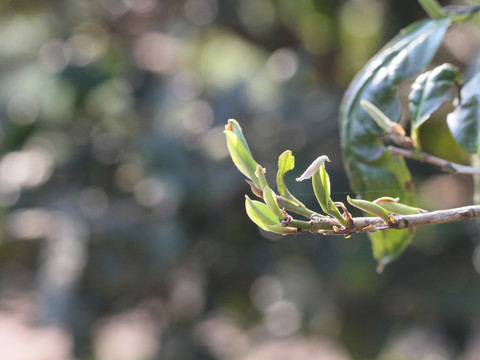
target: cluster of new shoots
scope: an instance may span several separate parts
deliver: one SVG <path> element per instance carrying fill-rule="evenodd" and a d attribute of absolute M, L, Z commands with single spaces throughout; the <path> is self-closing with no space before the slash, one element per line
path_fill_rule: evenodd
<path fill-rule="evenodd" d="M 318 157 L 296 181 L 303 181 L 311 178 L 314 193 L 323 213 L 309 209 L 287 190 L 284 178 L 285 174 L 294 168 L 294 158 L 291 151 L 287 150 L 280 155 L 278 162 L 278 170 L 276 178 L 277 193 L 268 185 L 265 175 L 266 170 L 257 163 L 251 153 L 240 126 L 237 121 L 231 119 L 225 127 L 225 131 L 229 153 L 235 165 L 248 179 L 252 192 L 260 200 L 253 200 L 246 195 L 246 211 L 251 220 L 261 228 L 267 231 L 282 234 L 294 234 L 304 231 L 323 234 L 336 234 L 348 237 L 352 234 L 358 232 L 379 231 L 391 228 L 399 228 L 393 215 L 409 215 L 423 213 L 423 210 L 400 203 L 398 198 L 384 197 L 371 201 L 347 197 L 348 203 L 369 215 L 382 220 L 379 222 L 356 221 L 350 213 L 344 203 L 331 201 L 330 180 L 324 164 L 330 160 L 324 155 Z M 385 126 L 391 126 L 390 134 L 401 132 L 395 125 L 384 118 Z M 303 219 L 295 219 L 293 215 L 300 215 Z"/>

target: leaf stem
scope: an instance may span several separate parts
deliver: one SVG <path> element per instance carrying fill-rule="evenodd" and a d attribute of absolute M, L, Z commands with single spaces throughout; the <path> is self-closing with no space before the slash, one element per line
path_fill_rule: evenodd
<path fill-rule="evenodd" d="M 290 211 L 303 216 L 307 218 L 308 219 L 310 219 L 315 216 L 320 216 L 319 214 L 303 206 L 298 206 L 292 203 L 287 199 L 281 196 L 277 196 L 277 201 L 279 206 L 285 210 Z"/>
<path fill-rule="evenodd" d="M 422 7 L 429 16 L 434 19 L 440 18 L 448 16 L 448 15 L 442 8 L 439 3 L 435 0 L 419 0 L 419 2 Z"/>
<path fill-rule="evenodd" d="M 389 146 L 388 149 L 393 155 L 400 156 L 417 160 L 423 162 L 429 163 L 437 166 L 448 172 L 452 172 L 461 174 L 480 175 L 480 168 L 473 167 L 459 164 L 445 160 L 423 152 L 416 150 L 410 150 L 397 147 L 393 146 Z"/>

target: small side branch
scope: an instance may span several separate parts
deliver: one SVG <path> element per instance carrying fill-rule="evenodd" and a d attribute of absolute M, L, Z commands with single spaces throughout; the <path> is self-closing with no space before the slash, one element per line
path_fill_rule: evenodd
<path fill-rule="evenodd" d="M 451 162 L 420 151 L 412 150 L 405 149 L 393 146 L 389 146 L 388 149 L 393 155 L 400 156 L 417 160 L 423 162 L 429 163 L 439 167 L 448 172 L 452 172 L 461 174 L 480 175 L 480 169 Z"/>
<path fill-rule="evenodd" d="M 398 229 L 398 230 L 420 226 L 436 224 L 440 224 L 473 219 L 480 218 L 480 204 L 473 206 L 468 206 L 451 209 L 435 211 L 410 215 L 393 216 L 391 222 L 387 224 L 381 219 L 377 217 L 361 217 L 353 218 L 353 227 L 349 228 L 334 227 L 331 229 L 322 229 L 318 226 L 316 233 L 320 233 L 326 235 L 342 235 L 349 236 L 355 233 L 376 232 L 391 229 Z M 322 219 L 318 219 L 318 223 L 322 224 Z"/>

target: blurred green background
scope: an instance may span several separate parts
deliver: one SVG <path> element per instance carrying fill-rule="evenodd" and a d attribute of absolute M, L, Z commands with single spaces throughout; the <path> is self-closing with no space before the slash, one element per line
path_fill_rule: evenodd
<path fill-rule="evenodd" d="M 344 200 L 350 191 L 342 166 L 337 121 L 340 99 L 353 76 L 383 44 L 407 24 L 426 16 L 416 1 L 343 0 L 0 0 L 0 223 L 0 358 L 7 360 L 51 360 L 82 359 L 109 360 L 211 360 L 480 359 L 480 259 L 479 234 L 474 221 L 419 229 L 413 244 L 402 257 L 377 276 L 368 239 L 360 234 L 349 239 L 308 235 L 279 237 L 259 231 L 244 213 L 244 194 L 250 190 L 228 157 L 223 130 L 228 117 L 239 120 L 256 159 L 267 168 L 267 177 L 274 178 L 278 154 L 289 148 L 296 157 L 296 169 L 290 177 L 290 189 L 310 207 L 315 208 L 315 198 L 307 182 L 299 184 L 293 180 L 318 156 L 325 153 L 333 161 L 328 164 L 334 200 Z M 417 181 L 420 204 L 430 210 L 472 203 L 471 178 L 444 174 L 429 166 L 408 162 Z M 480 40 L 477 26 L 456 25 L 450 32 L 437 58 L 464 66 L 474 57 Z M 446 136 L 443 119 L 431 124 L 424 138 L 427 149 L 460 159 Z"/>

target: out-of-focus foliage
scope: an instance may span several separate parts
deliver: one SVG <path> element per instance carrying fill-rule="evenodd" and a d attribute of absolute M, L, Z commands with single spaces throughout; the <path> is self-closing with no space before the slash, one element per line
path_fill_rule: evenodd
<path fill-rule="evenodd" d="M 477 231 L 473 223 L 426 228 L 420 231 L 412 248 L 380 277 L 376 275 L 367 238 L 333 239 L 304 235 L 282 239 L 259 231 L 245 216 L 242 199 L 247 187 L 230 163 L 222 129 L 227 118 L 238 118 L 261 165 L 273 170 L 267 159 L 274 159 L 287 145 L 296 154 L 296 168 L 304 168 L 318 155 L 327 154 L 333 164 L 329 168 L 332 198 L 342 197 L 350 191 L 343 173 L 338 140 L 337 110 L 346 85 L 383 43 L 405 25 L 424 16 L 416 1 L 337 0 L 82 0 L 62 1 L 0 0 L 0 103 L 1 137 L 0 170 L 1 239 L 0 254 L 0 359 L 46 358 L 55 359 L 244 359 L 314 358 L 363 359 L 478 357 L 478 313 L 480 257 Z M 422 207 L 437 208 L 470 202 L 470 178 L 439 174 L 421 185 Z M 449 33 L 438 55 L 461 67 L 471 59 L 479 37 L 475 27 L 458 26 Z M 286 173 L 285 181 L 301 202 L 313 207 L 315 202 L 308 185 L 294 183 L 295 174 Z M 436 170 L 412 164 L 412 173 L 420 179 Z M 272 184 L 276 173 L 265 174 Z"/>

